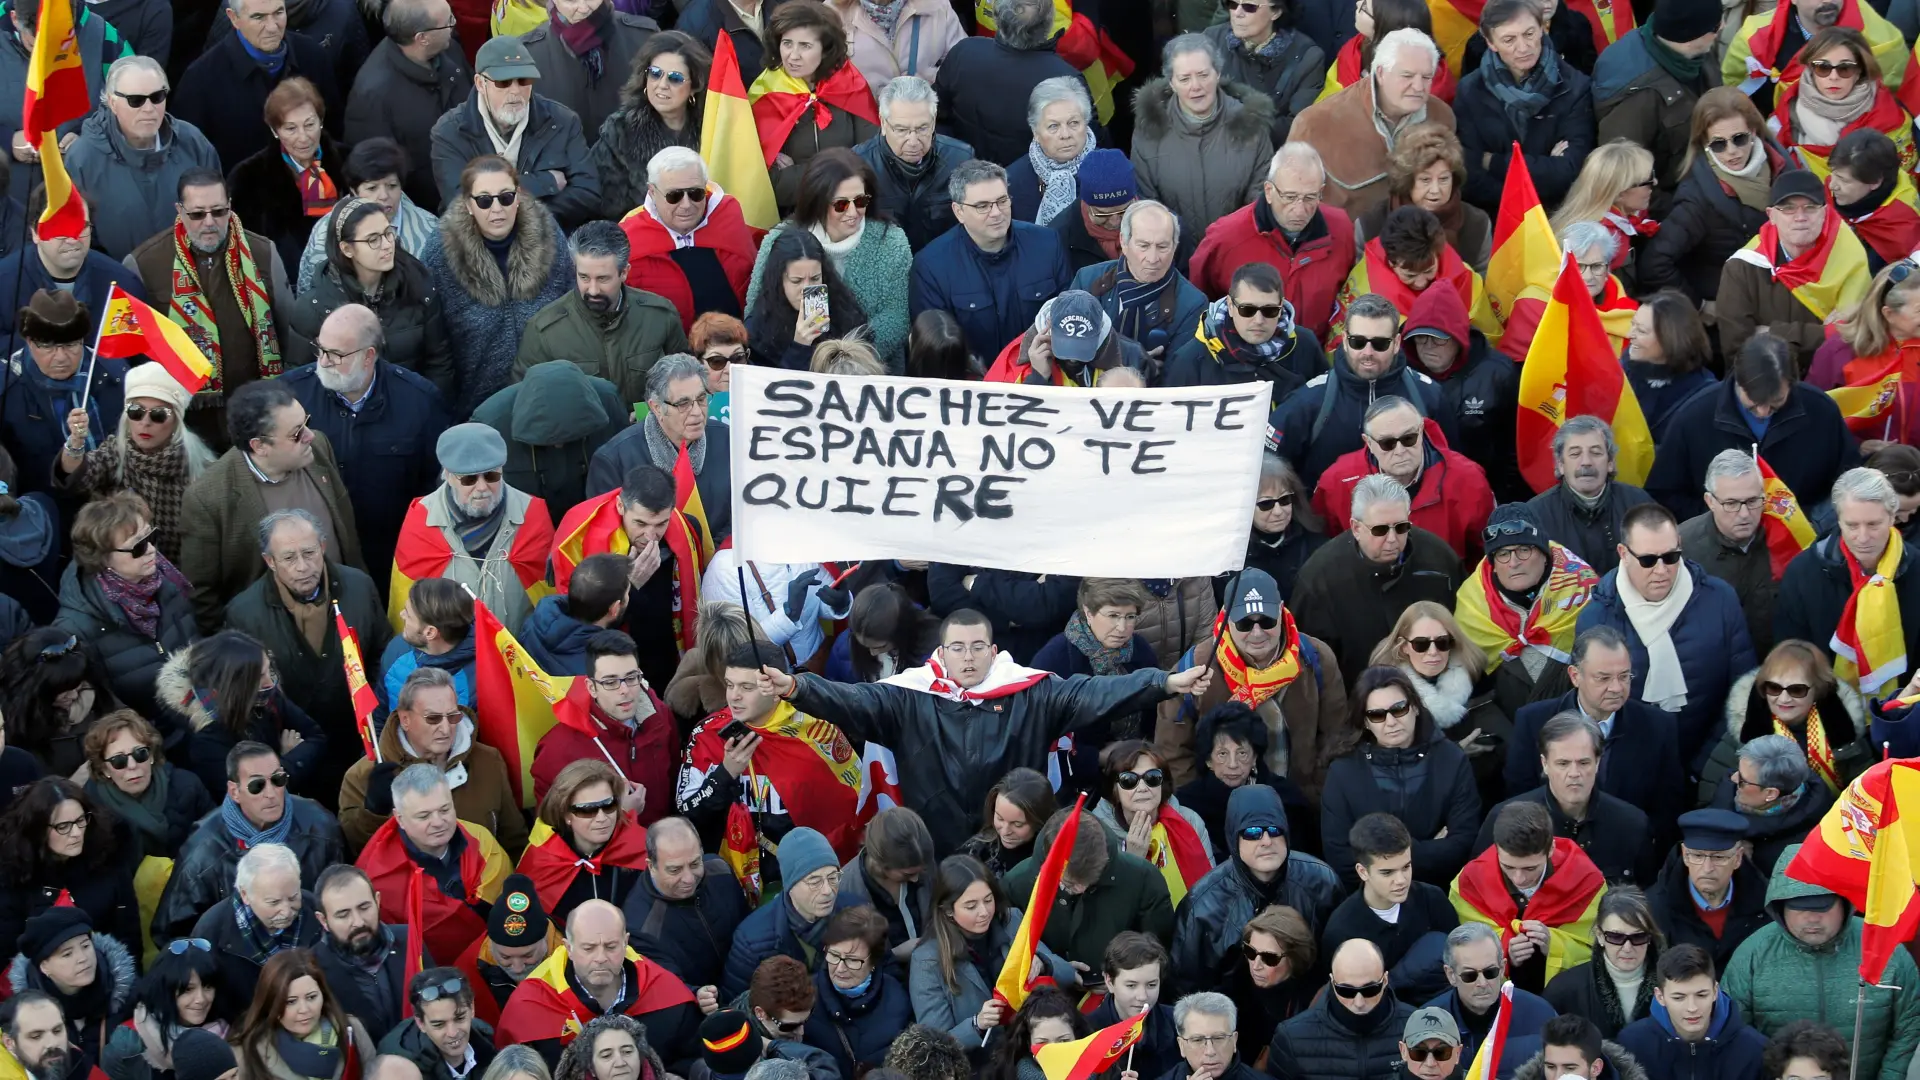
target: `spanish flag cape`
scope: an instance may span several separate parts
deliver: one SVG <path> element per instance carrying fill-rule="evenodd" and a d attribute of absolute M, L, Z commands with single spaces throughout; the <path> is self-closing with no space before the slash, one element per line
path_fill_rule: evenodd
<path fill-rule="evenodd" d="M 1893 579 L 1905 550 L 1899 529 L 1890 531 L 1887 547 L 1870 573 L 1860 565 L 1852 550 L 1836 536 L 1832 541 L 1841 552 L 1851 576 L 1853 591 L 1845 604 L 1829 645 L 1834 655 L 1834 672 L 1839 679 L 1854 686 L 1865 697 L 1878 700 L 1882 689 L 1898 690 L 1900 685 L 1896 680 L 1909 667 L 1902 617 Z"/>
<path fill-rule="evenodd" d="M 626 555 L 632 546 L 623 524 L 619 504 L 619 489 L 579 503 L 563 517 L 555 532 L 554 546 L 550 555 L 554 581 L 564 587 L 578 563 L 588 556 L 605 552 Z M 676 508 L 671 514 L 663 542 L 673 555 L 675 635 L 683 652 L 694 646 L 699 602 L 700 576 L 705 567 L 698 559 L 702 544 L 688 518 Z"/>
<path fill-rule="evenodd" d="M 1364 39 L 1357 34 L 1345 43 L 1337 53 L 1334 62 L 1329 68 L 1321 90 L 1315 102 L 1324 101 L 1357 82 L 1366 74 L 1363 56 Z M 1443 55 L 1435 73 L 1430 90 L 1432 95 L 1451 105 L 1458 86 L 1447 58 Z"/>
<path fill-rule="evenodd" d="M 603 1014 L 596 1001 L 581 998 L 568 981 L 569 960 L 565 944 L 560 945 L 519 984 L 503 1011 L 494 1038 L 498 1046 L 558 1039 L 563 1046 L 572 1041 L 589 1021 Z M 634 1017 L 694 1002 L 693 994 L 680 979 L 628 947 L 625 960 L 637 970 L 638 992 L 622 1013 Z"/>
<path fill-rule="evenodd" d="M 1851 431 L 1858 439 L 1877 438 L 1897 442 L 1903 439 L 1916 405 L 1915 394 L 1920 391 L 1920 340 L 1896 342 L 1880 355 L 1850 360 L 1843 369 L 1843 384 L 1826 391 L 1841 411 Z"/>
<path fill-rule="evenodd" d="M 617 820 L 613 834 L 601 851 L 591 858 L 580 855 L 566 837 L 556 833 L 543 821 L 537 821 L 530 832 L 528 845 L 516 869 L 534 882 L 535 892 L 551 918 L 559 920 L 565 916 L 557 908 L 581 871 L 598 877 L 607 865 L 643 871 L 648 865 L 645 843 L 645 831 L 630 814 L 622 812 Z"/>
<path fill-rule="evenodd" d="M 1730 257 L 1768 270 L 1773 281 L 1785 287 L 1814 315 L 1824 321 L 1836 311 L 1854 306 L 1864 298 L 1872 282 L 1864 247 L 1829 203 L 1820 236 L 1812 246 L 1795 258 L 1780 263 L 1782 253 L 1777 229 L 1770 218 L 1748 244 Z"/>
<path fill-rule="evenodd" d="M 497 1028 L 504 1002 L 496 1000 L 491 984 L 482 975 L 481 965 L 500 966 L 491 938 L 483 933 L 453 965 L 467 977 L 469 985 L 474 988 L 475 1017 Z M 560 948 L 563 942 L 559 927 L 549 919 L 546 940 L 549 952 Z"/>
<path fill-rule="evenodd" d="M 402 613 L 414 583 L 427 578 L 444 576 L 456 555 L 443 528 L 428 524 L 428 501 L 447 497 L 439 492 L 415 498 L 408 508 L 397 543 L 391 574 L 388 613 L 390 622 L 396 632 L 402 627 Z M 536 601 L 551 591 L 545 580 L 548 556 L 553 546 L 554 532 L 544 499 L 532 496 L 524 520 L 516 530 L 505 560 L 531 601 Z M 475 559 L 462 550 L 458 557 L 469 560 Z"/>
<path fill-rule="evenodd" d="M 467 838 L 460 859 L 460 879 L 467 895 L 449 897 L 434 879 L 429 878 L 423 901 L 423 925 L 409 926 L 410 934 L 421 935 L 430 955 L 443 962 L 465 954 L 487 931 L 487 908 L 499 895 L 503 882 L 513 865 L 490 831 L 478 824 L 462 821 L 457 825 Z M 374 834 L 354 864 L 367 874 L 380 898 L 380 918 L 389 923 L 407 924 L 406 902 L 408 882 L 416 864 L 409 855 L 395 818 L 390 817 Z"/>
<path fill-rule="evenodd" d="M 1388 262 L 1380 239 L 1376 237 L 1366 241 L 1361 258 L 1355 265 L 1337 296 L 1329 349 L 1337 347 L 1343 335 L 1339 329 L 1345 310 L 1356 297 L 1370 293 L 1379 294 L 1389 300 L 1404 319 L 1409 316 L 1419 294 L 1403 283 Z M 1504 329 L 1493 313 L 1481 276 L 1463 261 L 1450 244 L 1441 247 L 1438 275 L 1428 288 L 1451 287 L 1458 293 L 1472 325 L 1493 341 L 1499 341 Z"/>
<path fill-rule="evenodd" d="M 769 169 L 798 124 L 809 115 L 816 129 L 826 129 L 832 121 L 830 106 L 864 119 L 877 126 L 879 122 L 878 110 L 869 84 L 849 59 L 814 86 L 793 76 L 780 67 L 765 71 L 754 81 L 748 93 L 761 147 Z"/>
<path fill-rule="evenodd" d="M 1052 30 L 1056 53 L 1081 73 L 1087 84 L 1100 123 L 1111 121 L 1114 108 L 1113 95 L 1117 86 L 1134 72 L 1136 63 L 1088 15 L 1074 10 L 1071 0 L 1052 0 L 1055 16 Z M 976 0 L 975 11 L 978 33 L 984 36 L 994 36 L 995 28 L 992 0 Z"/>
<path fill-rule="evenodd" d="M 1917 163 L 1911 117 L 1892 92 L 1883 85 L 1877 87 L 1873 102 L 1864 114 L 1842 129 L 1841 137 L 1859 130 L 1878 130 L 1891 139 L 1900 155 L 1903 173 L 1912 171 Z M 1829 161 L 1834 144 L 1816 144 L 1800 141 L 1793 131 L 1793 111 L 1804 83 L 1796 82 L 1777 92 L 1774 110 L 1768 124 L 1783 147 L 1805 167 L 1824 180 L 1830 172 Z M 1902 251 L 1895 258 L 1905 257 L 1910 251 Z"/>
<path fill-rule="evenodd" d="M 1522 911 L 1510 892 L 1497 860 L 1498 849 L 1492 846 L 1470 861 L 1450 887 L 1449 899 L 1462 921 L 1487 923 L 1499 933 L 1504 950 L 1519 931 L 1521 920 L 1540 921 L 1549 928 L 1550 938 L 1546 956 L 1546 981 L 1563 971 L 1591 959 L 1593 929 L 1598 906 L 1607 889 L 1603 874 L 1573 840 L 1556 836 L 1545 877 Z"/>
<path fill-rule="evenodd" d="M 1791 4 L 1784 9 L 1752 15 L 1745 20 L 1722 60 L 1722 80 L 1725 85 L 1737 85 L 1741 92 L 1750 96 L 1771 82 L 1783 90 L 1798 82 L 1805 70 L 1798 52 L 1788 57 L 1778 55 L 1793 15 Z M 1909 59 L 1909 47 L 1902 33 L 1875 11 L 1855 0 L 1842 0 L 1837 26 L 1861 31 L 1881 68 L 1884 86 L 1897 90 L 1902 87 Z"/>
<path fill-rule="evenodd" d="M 1918 200 L 1909 174 L 1902 170 L 1889 197 L 1877 206 L 1855 217 L 1842 216 L 1863 244 L 1889 263 L 1897 262 L 1907 257 L 1920 246 L 1920 211 L 1916 211 Z M 1817 167 L 1809 164 L 1816 172 L 1825 167 L 1824 159 Z"/>
<path fill-rule="evenodd" d="M 877 809 L 871 801 L 860 807 L 861 759 L 837 725 L 798 712 L 789 702 L 780 701 L 769 716 L 753 727 L 762 740 L 741 780 L 741 800 L 751 812 L 769 813 L 776 804 L 799 825 L 817 830 L 828 840 L 843 864 L 860 851 L 865 826 Z M 705 776 L 709 769 L 722 767 L 726 744 L 719 734 L 734 718 L 731 709 L 723 709 L 709 716 L 695 728 L 683 759 L 689 777 Z"/>
<path fill-rule="evenodd" d="M 1850 783 L 1802 845 L 1785 849 L 1790 858 L 1786 871 L 1788 878 L 1836 893 L 1846 899 L 1863 916 L 1860 977 L 1869 984 L 1879 984 L 1892 953 L 1920 930 L 1920 874 L 1916 874 L 1916 856 L 1920 856 L 1920 840 L 1914 823 L 1906 821 L 1905 810 L 1912 809 L 1920 822 L 1920 759 L 1895 759 L 1877 763 Z"/>
<path fill-rule="evenodd" d="M 1568 548 L 1550 540 L 1550 566 L 1546 580 L 1524 618 L 1498 592 L 1491 558 L 1482 558 L 1478 571 L 1459 588 L 1455 615 L 1463 633 L 1489 657 L 1488 674 L 1505 661 L 1518 658 L 1528 646 L 1537 647 L 1558 662 L 1569 662 L 1577 617 L 1596 589 L 1600 576 Z"/>

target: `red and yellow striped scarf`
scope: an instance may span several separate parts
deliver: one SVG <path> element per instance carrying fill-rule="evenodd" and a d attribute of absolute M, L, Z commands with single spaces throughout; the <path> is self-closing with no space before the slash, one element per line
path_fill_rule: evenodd
<path fill-rule="evenodd" d="M 1831 745 L 1816 706 L 1805 719 L 1805 751 L 1809 766 L 1819 776 L 1832 792 L 1837 794 L 1843 785 L 1837 774 Z M 1792 729 L 1777 717 L 1773 717 L 1773 729 L 1775 734 L 1796 738 Z"/>
<path fill-rule="evenodd" d="M 1281 606 L 1280 626 L 1286 645 L 1271 665 L 1253 669 L 1239 653 L 1227 628 L 1224 608 L 1216 617 L 1215 634 L 1218 644 L 1216 652 L 1219 669 L 1227 681 L 1232 699 L 1256 708 L 1285 689 L 1299 675 L 1301 670 L 1299 636 L 1290 611 Z"/>

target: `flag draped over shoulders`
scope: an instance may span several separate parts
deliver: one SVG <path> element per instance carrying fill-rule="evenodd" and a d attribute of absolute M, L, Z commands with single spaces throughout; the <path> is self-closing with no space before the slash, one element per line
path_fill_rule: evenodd
<path fill-rule="evenodd" d="M 1593 926 L 1599 903 L 1607 888 L 1604 877 L 1588 856 L 1570 838 L 1556 837 L 1544 879 L 1523 910 L 1511 894 L 1497 860 L 1497 848 L 1490 847 L 1470 861 L 1450 887 L 1450 900 L 1462 920 L 1487 923 L 1499 933 L 1504 949 L 1519 932 L 1523 921 L 1537 921 L 1546 925 L 1551 933 L 1546 955 L 1546 980 L 1591 958 Z"/>
<path fill-rule="evenodd" d="M 422 921 L 409 927 L 410 933 L 420 936 L 436 962 L 451 963 L 487 932 L 485 907 L 496 899 L 513 864 L 490 832 L 478 824 L 462 821 L 457 826 L 467 836 L 460 855 L 460 881 L 466 893 L 460 897 L 448 896 L 438 884 L 429 884 L 422 898 Z M 405 909 L 407 880 L 417 865 L 409 855 L 396 819 L 389 818 L 374 834 L 354 864 L 366 872 L 380 898 L 381 918 L 390 923 L 409 923 Z"/>
<path fill-rule="evenodd" d="M 830 105 L 879 125 L 879 116 L 869 83 L 849 60 L 813 86 L 778 67 L 764 72 L 754 80 L 748 95 L 766 164 L 771 167 L 794 129 L 804 120 L 811 119 L 816 128 L 825 129 L 831 122 Z"/>
<path fill-rule="evenodd" d="M 1458 591 L 1455 615 L 1463 633 L 1486 653 L 1490 672 L 1505 661 L 1517 659 L 1528 647 L 1536 647 L 1559 662 L 1568 662 L 1579 613 L 1589 601 L 1599 581 L 1598 573 L 1569 549 L 1551 540 L 1548 577 L 1524 616 L 1504 600 L 1497 587 L 1491 558 L 1483 558 L 1476 571 Z"/>
<path fill-rule="evenodd" d="M 1730 257 L 1767 270 L 1773 281 L 1788 289 L 1815 317 L 1825 320 L 1837 311 L 1859 304 L 1872 284 L 1864 245 L 1829 204 L 1820 236 L 1811 247 L 1790 259 L 1783 258 L 1778 231 L 1771 219 L 1764 223 L 1755 237 Z"/>
<path fill-rule="evenodd" d="M 762 740 L 741 780 L 742 798 L 751 802 L 750 811 L 770 812 L 776 804 L 798 826 L 815 829 L 826 838 L 844 863 L 860 851 L 865 826 L 878 808 L 871 803 L 861 808 L 862 760 L 844 734 L 833 723 L 800 713 L 783 700 L 754 729 Z M 712 768 L 722 768 L 726 745 L 719 733 L 735 718 L 729 709 L 713 714 L 695 728 L 684 757 L 686 778 L 704 777 Z"/>

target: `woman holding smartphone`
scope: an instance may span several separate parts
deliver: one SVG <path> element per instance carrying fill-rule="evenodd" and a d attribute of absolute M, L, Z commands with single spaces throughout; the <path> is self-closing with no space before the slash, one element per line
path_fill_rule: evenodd
<path fill-rule="evenodd" d="M 805 371 L 810 367 L 814 346 L 823 339 L 844 337 L 867 323 L 867 316 L 850 289 L 844 283 L 819 240 L 809 231 L 787 228 L 768 245 L 764 262 L 763 285 L 748 318 L 750 350 L 754 364 Z"/>

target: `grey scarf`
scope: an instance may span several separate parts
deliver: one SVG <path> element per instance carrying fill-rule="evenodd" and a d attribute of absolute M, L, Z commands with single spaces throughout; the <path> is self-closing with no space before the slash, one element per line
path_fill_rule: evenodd
<path fill-rule="evenodd" d="M 678 446 L 666 437 L 651 409 L 643 422 L 643 433 L 647 446 L 649 456 L 655 465 L 671 474 L 678 459 Z M 703 469 L 707 441 L 704 437 L 688 443 L 688 453 L 691 466 L 696 476 L 700 475 Z"/>
<path fill-rule="evenodd" d="M 1082 152 L 1068 163 L 1055 162 L 1042 151 L 1037 140 L 1030 143 L 1027 158 L 1044 188 L 1042 198 L 1034 219 L 1036 223 L 1045 225 L 1062 211 L 1074 205 L 1078 199 L 1077 186 L 1077 171 L 1086 158 L 1096 147 L 1096 139 L 1089 129 Z"/>
<path fill-rule="evenodd" d="M 1501 104 L 1505 115 L 1521 140 L 1525 139 L 1529 123 L 1545 108 L 1562 81 L 1559 69 L 1559 58 L 1550 39 L 1543 36 L 1538 60 L 1523 82 L 1516 82 L 1510 70 L 1494 51 L 1488 48 L 1480 67 L 1480 74 L 1485 85 Z"/>

